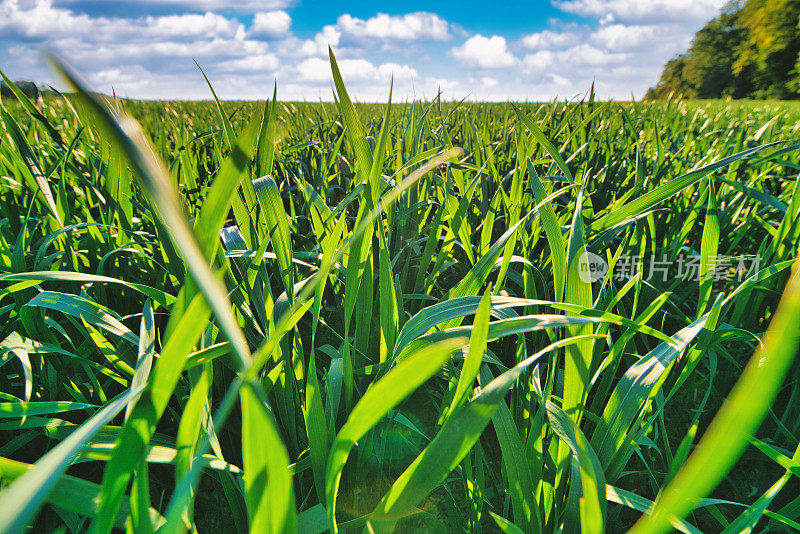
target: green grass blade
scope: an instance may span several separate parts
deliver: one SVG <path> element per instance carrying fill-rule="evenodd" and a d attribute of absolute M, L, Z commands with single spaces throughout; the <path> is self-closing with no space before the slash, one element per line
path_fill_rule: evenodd
<path fill-rule="evenodd" d="M 592 231 L 598 233 L 621 224 L 654 207 L 665 200 L 675 195 L 684 189 L 698 182 L 708 175 L 735 162 L 747 159 L 754 154 L 760 151 L 774 146 L 779 143 L 771 143 L 749 149 L 687 173 L 661 185 L 651 191 L 604 216 L 591 224 Z"/>
<path fill-rule="evenodd" d="M 0 104 L 0 116 L 5 126 L 6 131 L 11 137 L 17 148 L 19 155 L 22 159 L 35 182 L 36 187 L 30 186 L 41 195 L 51 214 L 59 226 L 63 226 L 63 222 L 56 206 L 55 198 L 50 187 L 49 181 L 42 172 L 39 163 L 15 119 L 10 115 L 2 104 Z"/>
<path fill-rule="evenodd" d="M 286 294 L 290 301 L 294 299 L 294 273 L 292 259 L 293 255 L 289 225 L 277 184 L 269 175 L 253 181 L 253 186 L 256 192 L 258 199 L 277 261 Z"/>
<path fill-rule="evenodd" d="M 277 113 L 276 109 L 277 101 L 277 81 L 274 86 L 272 98 L 265 103 L 257 144 L 256 157 L 258 176 L 270 175 L 272 172 L 275 153 L 275 147 L 277 140 Z"/>
<path fill-rule="evenodd" d="M 582 495 L 580 499 L 580 524 L 582 533 L 601 533 L 605 531 L 606 498 L 605 493 L 605 479 L 603 469 L 595 453 L 583 433 L 566 413 L 550 401 L 546 401 L 546 406 L 551 428 L 569 447 L 577 460 L 579 466 L 580 482 L 582 489 Z M 571 484 L 577 484 L 578 480 L 571 480 Z"/>
<path fill-rule="evenodd" d="M 296 515 L 292 481 L 288 468 L 289 458 L 264 402 L 249 385 L 241 389 L 242 427 L 242 453 L 244 464 L 244 485 L 251 532 L 289 533 L 296 532 Z M 269 454 L 264 454 L 266 448 Z"/>
<path fill-rule="evenodd" d="M 378 504 L 370 516 L 372 520 L 392 523 L 412 512 L 418 503 L 445 480 L 446 476 L 459 464 L 475 444 L 510 389 L 525 369 L 536 362 L 555 348 L 576 341 L 572 339 L 553 344 L 524 360 L 492 381 L 474 398 L 448 419 L 430 443 L 394 483 Z"/>
<path fill-rule="evenodd" d="M 705 221 L 701 243 L 700 276 L 700 287 L 697 316 L 700 316 L 705 310 L 711 297 L 717 267 L 720 236 L 720 222 L 713 179 L 709 179 L 708 188 L 708 200 Z"/>
<path fill-rule="evenodd" d="M 452 414 L 462 405 L 471 391 L 475 380 L 478 376 L 484 353 L 486 349 L 489 326 L 491 306 L 491 294 L 488 289 L 481 299 L 475 312 L 475 317 L 469 342 L 469 346 L 450 407 L 447 412 Z"/>
<path fill-rule="evenodd" d="M 575 181 L 565 162 L 554 145 L 547 138 L 544 133 L 528 115 L 519 110 L 515 105 L 511 107 L 520 121 L 531 133 L 534 137 L 544 148 L 567 179 L 569 183 L 574 183 Z"/>
<path fill-rule="evenodd" d="M 337 104 L 345 123 L 347 135 L 356 155 L 356 166 L 362 179 L 366 180 L 369 176 L 372 166 L 372 155 L 367 142 L 363 126 L 347 92 L 332 49 L 329 46 L 329 56 L 334 83 L 338 98 Z M 370 183 L 370 187 L 374 187 L 374 183 Z"/>
<path fill-rule="evenodd" d="M 200 65 L 195 60 L 195 64 L 199 69 L 211 92 L 217 107 L 218 112 L 223 125 L 223 130 L 228 147 L 232 150 L 234 145 L 235 135 L 233 127 L 211 83 Z"/>
<path fill-rule="evenodd" d="M 40 122 L 45 128 L 50 136 L 58 145 L 63 146 L 64 144 L 60 133 L 42 113 L 25 93 L 0 70 L 0 75 L 12 92 L 28 114 L 34 119 Z"/>
<path fill-rule="evenodd" d="M 87 441 L 124 408 L 126 407 L 131 398 L 141 393 L 141 389 L 128 390 L 107 404 L 54 448 L 35 463 L 33 468 L 18 478 L 9 486 L 0 492 L 0 501 L 3 502 L 4 512 L 0 519 L 0 532 L 4 534 L 23 531 L 41 506 L 61 475 L 66 471 L 72 460 Z"/>
<path fill-rule="evenodd" d="M 567 267 L 565 248 L 560 226 L 550 201 L 545 201 L 546 193 L 531 161 L 528 157 L 526 161 L 530 184 L 537 202 L 541 204 L 540 217 L 544 227 L 550 250 L 550 257 L 554 288 L 554 300 L 558 301 L 562 299 L 566 277 Z"/>
<path fill-rule="evenodd" d="M 331 532 L 338 532 L 335 516 L 336 502 L 341 475 L 350 452 L 360 438 L 401 401 L 438 371 L 449 357 L 458 341 L 454 340 L 435 344 L 430 344 L 412 354 L 405 360 L 393 368 L 385 377 L 373 384 L 353 409 L 346 422 L 337 435 L 331 447 L 326 476 L 326 504 Z"/>
<path fill-rule="evenodd" d="M 46 502 L 89 518 L 94 518 L 98 514 L 100 485 L 69 475 L 61 475 L 46 496 Z M 0 479 L 6 482 L 12 482 L 33 469 L 34 465 L 0 457 Z M 133 510 L 131 504 L 125 499 L 114 522 L 115 527 L 124 530 L 129 509 Z M 165 521 L 158 511 L 150 507 L 148 502 L 147 517 L 151 524 L 157 527 L 163 525 Z"/>
<path fill-rule="evenodd" d="M 725 403 L 717 414 L 695 450 L 673 480 L 661 493 L 657 500 L 652 514 L 641 518 L 630 532 L 636 534 L 666 532 L 670 527 L 670 520 L 674 517 L 683 517 L 695 506 L 697 502 L 717 485 L 741 454 L 751 433 L 755 431 L 765 415 L 784 378 L 785 374 L 795 357 L 800 339 L 800 324 L 796 319 L 800 312 L 800 268 L 796 264 L 794 271 L 785 289 L 778 308 L 764 337 L 764 342 L 751 359 Z"/>

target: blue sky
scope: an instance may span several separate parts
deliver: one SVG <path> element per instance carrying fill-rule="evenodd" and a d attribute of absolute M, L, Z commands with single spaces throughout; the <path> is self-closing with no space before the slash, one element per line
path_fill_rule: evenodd
<path fill-rule="evenodd" d="M 445 99 L 502 100 L 549 100 L 556 97 L 570 98 L 586 92 L 594 81 L 600 98 L 640 98 L 657 80 L 664 62 L 687 47 L 695 31 L 717 14 L 726 0 L 545 0 L 478 2 L 473 0 L 430 2 L 267 0 L 141 0 L 137 1 L 67 0 L 0 0 L 0 68 L 13 78 L 55 82 L 41 59 L 42 48 L 53 49 L 73 65 L 98 90 L 136 98 L 208 99 L 209 92 L 192 59 L 201 64 L 222 98 L 262 99 L 270 95 L 273 81 L 277 79 L 280 99 L 331 100 L 331 82 L 326 48 L 332 45 L 351 95 L 362 101 L 386 100 L 390 77 L 395 79 L 395 99 L 431 98 L 441 89 Z"/>

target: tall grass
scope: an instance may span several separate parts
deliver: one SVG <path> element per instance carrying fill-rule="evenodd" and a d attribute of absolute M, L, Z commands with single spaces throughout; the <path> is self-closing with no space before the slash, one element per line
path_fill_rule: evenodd
<path fill-rule="evenodd" d="M 0 533 L 33 530 L 169 532 L 191 531 L 314 532 L 360 531 L 649 532 L 747 531 L 800 528 L 800 501 L 790 493 L 798 485 L 800 384 L 791 364 L 798 351 L 800 198 L 796 145 L 800 106 L 774 103 L 598 103 L 591 92 L 582 101 L 527 104 L 405 102 L 383 105 L 354 105 L 331 52 L 335 104 L 278 103 L 276 87 L 267 103 L 150 103 L 110 100 L 89 91 L 65 65 L 52 60 L 72 92 L 40 109 L 28 100 L 2 103 L 0 153 L 0 499 Z M 587 278 L 589 252 L 605 261 L 609 270 Z M 738 462 L 758 475 L 727 474 Z M 674 272 L 694 261 L 694 278 Z"/>

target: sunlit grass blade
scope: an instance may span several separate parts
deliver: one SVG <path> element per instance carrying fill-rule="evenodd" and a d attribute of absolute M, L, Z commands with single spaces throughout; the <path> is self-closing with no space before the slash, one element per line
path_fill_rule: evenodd
<path fill-rule="evenodd" d="M 580 481 L 582 492 L 579 502 L 580 524 L 582 534 L 605 532 L 606 499 L 605 494 L 605 479 L 603 469 L 594 451 L 583 433 L 566 413 L 550 401 L 546 401 L 546 405 L 551 428 L 568 445 L 575 457 L 579 467 Z M 571 484 L 577 484 L 578 480 L 572 480 Z"/>
<path fill-rule="evenodd" d="M 577 341 L 570 339 L 549 346 L 524 360 L 489 383 L 468 403 L 450 417 L 425 449 L 395 481 L 370 516 L 371 520 L 392 523 L 412 512 L 418 503 L 439 485 L 473 447 L 508 392 L 524 370 L 557 347 Z"/>
<path fill-rule="evenodd" d="M 760 151 L 774 146 L 779 143 L 772 143 L 748 149 L 732 156 L 727 157 L 713 163 L 687 173 L 661 185 L 651 191 L 604 216 L 591 224 L 591 230 L 596 233 L 613 227 L 654 207 L 663 201 L 675 195 L 684 189 L 698 182 L 714 171 L 725 167 L 735 162 L 747 159 L 754 154 Z"/>
<path fill-rule="evenodd" d="M 241 403 L 243 420 L 242 429 L 243 439 L 244 481 L 251 532 L 290 533 L 296 531 L 296 515 L 291 478 L 288 470 L 289 460 L 281 439 L 275 428 L 263 399 L 247 385 L 241 391 Z M 265 454 L 265 447 L 270 453 Z"/>
<path fill-rule="evenodd" d="M 520 121 L 531 133 L 537 141 L 541 144 L 570 183 L 575 181 L 570 171 L 562 157 L 544 133 L 526 113 L 520 111 L 516 106 L 511 106 Z"/>
<path fill-rule="evenodd" d="M 195 64 L 200 71 L 216 103 L 219 116 L 223 126 L 223 130 L 227 144 L 230 149 L 233 149 L 235 139 L 235 135 L 232 124 L 223 107 L 210 81 L 202 68 L 195 60 Z"/>
<path fill-rule="evenodd" d="M 15 119 L 10 115 L 2 104 L 0 104 L 0 116 L 5 126 L 6 131 L 11 137 L 17 148 L 18 152 L 34 182 L 30 185 L 32 189 L 40 194 L 51 214 L 59 226 L 63 226 L 63 222 L 57 208 L 54 196 L 48 180 L 43 173 L 41 169 L 41 165 L 35 156 Z"/>
<path fill-rule="evenodd" d="M 3 503 L 4 512 L 0 518 L 0 532 L 5 533 L 22 532 L 44 501 L 60 477 L 69 466 L 71 461 L 88 440 L 125 407 L 131 398 L 141 393 L 140 390 L 128 390 L 107 404 L 54 448 L 35 463 L 33 468 L 18 478 L 9 486 L 0 492 L 0 499 Z"/>
<path fill-rule="evenodd" d="M 286 293 L 290 301 L 294 299 L 294 273 L 292 259 L 292 247 L 289 226 L 282 199 L 276 183 L 270 176 L 264 176 L 253 181 L 253 186 L 257 194 L 263 217 L 267 227 L 267 231 L 272 244 Z"/>
<path fill-rule="evenodd" d="M 333 442 L 328 462 L 326 480 L 326 505 L 331 531 L 335 533 L 338 529 L 335 517 L 340 478 L 351 449 L 359 439 L 403 399 L 410 394 L 439 370 L 457 345 L 457 339 L 428 345 L 412 354 L 369 389 L 354 408 Z"/>
<path fill-rule="evenodd" d="M 256 157 L 258 176 L 270 175 L 272 171 L 275 153 L 275 145 L 277 141 L 277 81 L 273 89 L 272 99 L 265 103 L 257 144 Z"/>
<path fill-rule="evenodd" d="M 491 293 L 487 290 L 477 307 L 468 349 L 453 398 L 447 413 L 452 414 L 463 404 L 472 388 L 474 381 L 478 376 L 484 353 L 486 349 L 489 327 L 491 304 Z"/>
<path fill-rule="evenodd" d="M 546 193 L 531 161 L 528 157 L 526 161 L 530 185 L 537 202 L 545 204 L 540 209 L 540 216 L 546 235 L 550 249 L 550 258 L 554 287 L 554 300 L 558 301 L 562 299 L 566 278 L 567 266 L 564 242 L 558 221 L 551 203 L 545 201 Z"/>
<path fill-rule="evenodd" d="M 100 485 L 69 475 L 61 475 L 47 495 L 45 500 L 49 503 L 88 518 L 94 518 L 98 511 L 98 499 L 100 491 Z M 33 469 L 33 465 L 0 457 L 0 479 L 8 483 L 12 482 Z M 114 523 L 117 528 L 124 529 L 128 510 L 133 507 L 126 498 L 122 504 Z M 150 507 L 148 502 L 147 517 L 151 524 L 157 527 L 163 525 L 165 521 L 155 508 Z"/>
<path fill-rule="evenodd" d="M 796 319 L 800 311 L 800 268 L 795 264 L 794 272 L 784 291 L 778 308 L 764 337 L 763 344 L 752 357 L 727 400 L 715 417 L 711 425 L 686 463 L 667 487 L 662 490 L 651 515 L 643 516 L 630 532 L 638 534 L 669 531 L 671 518 L 685 516 L 696 504 L 698 500 L 710 492 L 721 480 L 741 454 L 751 434 L 762 420 L 796 354 L 800 337 L 800 324 Z"/>

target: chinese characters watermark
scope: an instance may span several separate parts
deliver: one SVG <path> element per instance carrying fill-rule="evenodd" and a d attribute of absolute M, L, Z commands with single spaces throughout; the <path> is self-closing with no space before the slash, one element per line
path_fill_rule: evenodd
<path fill-rule="evenodd" d="M 715 281 L 741 281 L 759 271 L 761 264 L 761 256 L 735 256 L 717 255 L 708 257 L 704 272 L 702 255 L 696 254 L 680 254 L 672 258 L 666 254 L 648 256 L 632 255 L 621 255 L 613 266 L 612 279 L 619 281 L 627 280 L 640 275 L 647 281 L 661 281 L 678 280 L 699 282 L 703 279 Z M 579 258 L 579 275 L 582 281 L 589 282 L 602 279 L 608 274 L 609 265 L 600 255 L 585 251 Z"/>

